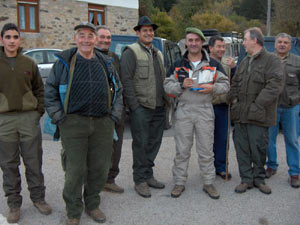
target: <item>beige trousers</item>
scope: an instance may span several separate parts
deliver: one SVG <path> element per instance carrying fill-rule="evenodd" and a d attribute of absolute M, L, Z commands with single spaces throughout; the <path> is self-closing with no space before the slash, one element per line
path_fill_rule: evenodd
<path fill-rule="evenodd" d="M 174 182 L 177 185 L 184 185 L 188 176 L 187 170 L 188 172 L 189 159 L 191 155 L 191 149 L 193 145 L 194 135 L 196 142 L 196 150 L 198 157 L 199 168 L 203 178 L 204 184 L 212 184 L 215 178 L 214 155 L 213 151 L 214 131 L 214 116 L 213 107 L 204 107 L 186 104 L 179 104 L 176 112 L 175 129 L 175 133 L 176 155 L 174 161 L 174 165 L 172 170 L 173 174 Z"/>

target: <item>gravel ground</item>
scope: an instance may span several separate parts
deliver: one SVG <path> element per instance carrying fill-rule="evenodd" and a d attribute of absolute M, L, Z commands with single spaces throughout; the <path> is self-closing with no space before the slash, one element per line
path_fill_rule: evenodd
<path fill-rule="evenodd" d="M 239 225 L 300 225 L 300 189 L 291 188 L 288 182 L 288 169 L 286 163 L 285 149 L 282 135 L 278 136 L 278 158 L 280 166 L 276 175 L 266 182 L 272 187 L 272 195 L 265 195 L 255 188 L 250 190 L 243 194 L 234 194 L 234 188 L 240 181 L 234 147 L 230 142 L 229 169 L 233 177 L 228 183 L 217 176 L 215 184 L 221 195 L 220 200 L 211 200 L 202 190 L 203 184 L 197 161 L 197 156 L 193 146 L 188 172 L 189 176 L 185 191 L 179 199 L 170 198 L 170 192 L 173 187 L 172 175 L 171 171 L 175 152 L 175 145 L 172 137 L 164 137 L 160 151 L 156 160 L 155 173 L 156 178 L 166 184 L 166 188 L 162 190 L 151 189 L 153 196 L 149 199 L 144 199 L 136 194 L 133 187 L 132 170 L 131 138 L 124 140 L 122 157 L 120 164 L 121 171 L 116 181 L 121 186 L 125 188 L 125 194 L 116 194 L 101 192 L 101 208 L 108 218 L 105 224 L 116 225 Z M 30 200 L 24 176 L 24 169 L 21 165 L 23 186 L 23 203 L 19 225 L 60 225 L 65 223 L 66 218 L 65 205 L 62 199 L 62 190 L 64 182 L 64 175 L 61 168 L 60 159 L 61 142 L 53 142 L 45 139 L 43 143 L 44 151 L 44 160 L 43 171 L 45 176 L 46 192 L 46 200 L 53 208 L 53 213 L 48 216 L 40 215 Z M 5 216 L 7 212 L 6 200 L 1 187 L 0 193 L 1 197 L 0 210 L 0 225 L 6 225 Z M 96 224 L 83 212 L 81 220 L 81 225 L 89 225 Z M 2 183 L 2 176 L 0 182 Z"/>

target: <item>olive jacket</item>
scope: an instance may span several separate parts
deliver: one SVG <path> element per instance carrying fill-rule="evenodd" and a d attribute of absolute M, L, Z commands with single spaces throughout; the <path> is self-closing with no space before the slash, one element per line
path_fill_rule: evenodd
<path fill-rule="evenodd" d="M 235 74 L 232 80 L 232 85 L 227 98 L 229 103 L 231 103 L 231 119 L 236 123 L 242 123 L 253 124 L 259 126 L 267 127 L 276 125 L 278 99 L 283 87 L 283 69 L 279 57 L 266 51 L 263 47 L 260 52 L 251 57 L 249 56 L 245 57 L 239 65 Z"/>

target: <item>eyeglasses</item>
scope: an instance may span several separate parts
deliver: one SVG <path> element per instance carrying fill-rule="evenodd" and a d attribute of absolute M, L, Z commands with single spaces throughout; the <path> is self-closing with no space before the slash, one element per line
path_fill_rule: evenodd
<path fill-rule="evenodd" d="M 4 39 L 12 39 L 16 40 L 19 39 L 20 36 L 18 35 L 6 35 L 5 34 Z"/>

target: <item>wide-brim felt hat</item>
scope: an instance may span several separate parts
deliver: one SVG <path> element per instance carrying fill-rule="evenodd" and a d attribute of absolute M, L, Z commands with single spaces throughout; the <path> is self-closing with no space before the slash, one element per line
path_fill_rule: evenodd
<path fill-rule="evenodd" d="M 154 28 L 152 29 L 155 30 L 158 28 L 158 25 L 154 24 L 150 19 L 150 18 L 146 16 L 142 16 L 139 20 L 137 26 L 136 25 L 133 29 L 136 31 L 141 30 L 139 29 L 143 26 L 147 26 L 150 25 Z"/>

